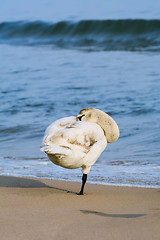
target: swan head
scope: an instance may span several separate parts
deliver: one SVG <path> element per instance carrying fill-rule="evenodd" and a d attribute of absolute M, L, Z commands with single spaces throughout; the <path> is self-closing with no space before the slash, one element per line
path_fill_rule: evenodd
<path fill-rule="evenodd" d="M 109 116 L 109 115 L 102 111 L 98 109 L 92 108 L 85 108 L 87 109 L 82 109 L 77 116 L 77 121 L 85 121 L 92 122 L 97 124 L 103 129 L 105 137 L 106 137 L 108 143 L 111 143 L 116 141 L 119 137 L 119 128 L 115 121 L 114 121 L 112 117 Z"/>

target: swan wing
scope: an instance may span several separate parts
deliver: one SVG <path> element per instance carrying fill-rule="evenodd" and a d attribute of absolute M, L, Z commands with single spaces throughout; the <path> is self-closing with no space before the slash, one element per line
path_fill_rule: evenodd
<path fill-rule="evenodd" d="M 67 117 L 59 119 L 51 124 L 46 130 L 45 133 L 45 135 L 42 142 L 44 146 L 45 145 L 52 145 L 51 139 L 52 139 L 58 135 L 59 131 L 62 131 L 65 127 L 70 125 L 76 122 L 76 117 L 72 116 L 68 117 Z"/>
<path fill-rule="evenodd" d="M 101 145 L 99 141 L 104 140 L 104 133 L 101 127 L 95 123 L 89 122 L 80 121 L 76 121 L 74 122 L 74 119 L 71 119 L 73 123 L 70 122 L 64 121 L 65 125 L 62 126 L 62 122 L 61 120 L 49 126 L 48 130 L 47 128 L 47 133 L 44 138 L 43 144 L 47 145 L 46 146 L 40 149 L 43 151 L 49 154 L 57 154 L 59 149 L 59 153 L 66 154 L 64 153 L 69 154 L 74 153 L 74 157 L 77 158 L 81 158 L 86 156 L 83 154 L 88 154 L 95 144 L 97 145 Z M 61 151 L 63 147 L 64 151 L 61 152 Z"/>

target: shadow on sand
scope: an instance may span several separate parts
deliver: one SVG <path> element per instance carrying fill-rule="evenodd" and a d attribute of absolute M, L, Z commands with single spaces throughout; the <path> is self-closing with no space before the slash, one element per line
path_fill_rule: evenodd
<path fill-rule="evenodd" d="M 109 214 L 95 211 L 87 210 L 80 210 L 82 213 L 87 214 L 92 214 L 104 217 L 117 218 L 137 218 L 142 217 L 148 215 L 146 214 Z"/>
<path fill-rule="evenodd" d="M 27 178 L 21 177 L 5 176 L 0 176 L 0 187 L 4 187 L 19 188 L 49 188 L 55 190 L 57 190 L 69 193 L 76 194 L 76 192 L 72 192 L 65 189 L 60 188 L 56 187 L 54 187 L 47 185 L 44 183 L 38 180 L 34 179 Z"/>

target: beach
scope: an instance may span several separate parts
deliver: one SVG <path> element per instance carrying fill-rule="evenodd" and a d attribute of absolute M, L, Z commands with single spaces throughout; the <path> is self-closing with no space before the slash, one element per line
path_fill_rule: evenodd
<path fill-rule="evenodd" d="M 159 96 L 160 88 L 160 1 L 156 0 L 154 2 L 141 0 L 132 1 L 80 0 L 33 0 L 15 1 L 6 0 L 0 2 L 0 95 L 0 222 L 0 240 L 160 240 L 160 166 L 159 161 L 160 147 L 160 100 Z M 83 197 L 75 194 L 80 191 L 82 174 L 80 169 L 65 169 L 53 164 L 40 149 L 45 132 L 48 126 L 58 119 L 71 116 L 77 117 L 78 113 L 85 108 L 94 108 L 102 110 L 111 116 L 119 126 L 120 132 L 120 138 L 113 144 L 108 143 L 106 148 L 97 160 L 89 173 Z"/>
<path fill-rule="evenodd" d="M 39 179 L 19 177 L 4 176 L 0 176 L 0 232 L 1 240 L 19 239 L 28 240 L 54 239 L 63 240 L 78 240 L 83 239 L 114 240 L 130 240 L 134 239 L 139 240 L 143 239 L 148 240 L 159 240 L 160 236 L 160 190 L 157 188 L 141 188 L 131 187 L 111 186 L 91 184 L 86 184 L 85 195 L 81 196 L 76 195 L 80 188 L 81 182 L 62 181 L 58 181 L 46 179 Z"/>

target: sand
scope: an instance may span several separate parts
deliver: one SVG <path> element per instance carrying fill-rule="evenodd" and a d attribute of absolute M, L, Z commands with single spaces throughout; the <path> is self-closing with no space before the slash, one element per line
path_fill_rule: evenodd
<path fill-rule="evenodd" d="M 80 190 L 81 183 L 70 182 L 41 179 L 21 178 L 4 176 L 0 176 L 0 239 L 3 240 L 76 240 L 154 240 L 160 240 L 160 189 L 155 189 L 128 187 L 108 186 L 87 184 L 85 190 L 85 195 L 81 196 L 76 195 L 75 192 Z M 73 191 L 68 194 L 68 190 Z"/>

